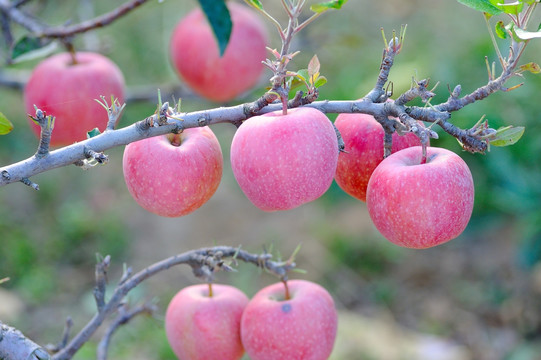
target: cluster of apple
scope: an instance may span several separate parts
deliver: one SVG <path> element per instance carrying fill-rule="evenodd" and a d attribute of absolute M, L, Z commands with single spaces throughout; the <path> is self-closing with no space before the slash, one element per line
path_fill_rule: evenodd
<path fill-rule="evenodd" d="M 251 300 L 241 291 L 233 286 L 216 284 L 208 285 L 195 285 L 187 287 L 178 292 L 170 302 L 165 315 L 165 329 L 168 340 L 174 352 L 179 359 L 201 360 L 212 359 L 234 360 L 242 358 L 245 352 L 254 360 L 280 360 L 287 359 L 310 360 L 326 360 L 330 356 L 335 340 L 337 328 L 337 314 L 332 297 L 324 288 L 313 282 L 302 280 L 289 280 L 287 284 L 287 290 L 283 283 L 277 283 L 261 289 Z"/>
<path fill-rule="evenodd" d="M 411 133 L 400 136 L 393 134 L 392 153 L 385 160 L 383 155 L 384 129 L 372 116 L 364 114 L 340 114 L 334 123 L 340 132 L 345 144 L 345 152 L 340 154 L 335 177 L 336 182 L 346 193 L 366 203 L 372 221 L 381 234 L 390 241 L 398 245 L 411 248 L 426 248 L 438 245 L 455 238 L 464 231 L 472 214 L 474 199 L 474 186 L 471 173 L 466 163 L 457 154 L 442 148 L 428 147 L 426 162 L 423 163 L 421 144 L 417 136 Z"/>
<path fill-rule="evenodd" d="M 323 113 L 313 108 L 303 107 L 249 118 L 238 129 L 233 138 L 230 157 L 233 174 L 243 192 L 254 205 L 265 211 L 289 210 L 316 199 L 326 192 L 334 179 L 345 192 L 366 203 L 374 224 L 387 239 L 401 246 L 423 248 L 437 245 L 457 237 L 467 225 L 473 209 L 473 183 L 470 171 L 459 156 L 443 149 L 429 147 L 427 162 L 422 164 L 420 141 L 414 134 L 393 135 L 392 155 L 383 161 L 383 128 L 372 116 L 360 114 L 340 114 L 335 123 L 345 143 L 345 152 L 340 154 L 335 130 L 330 120 Z M 123 171 L 128 190 L 142 207 L 160 216 L 177 217 L 191 213 L 208 201 L 218 188 L 223 172 L 223 158 L 220 144 L 209 127 L 185 129 L 182 133 L 146 139 L 126 145 L 123 160 Z M 262 72 L 267 36 L 264 25 L 252 10 L 235 2 L 228 2 L 233 26 L 229 43 L 223 55 L 219 54 L 213 34 L 203 12 L 198 7 L 180 21 L 174 30 L 170 46 L 171 59 L 180 76 L 198 94 L 210 100 L 222 102 L 231 100 L 254 86 Z M 78 53 L 54 55 L 38 65 L 25 89 L 26 110 L 32 114 L 34 105 L 57 117 L 50 145 L 64 145 L 86 138 L 86 131 L 102 125 L 107 120 L 102 108 L 93 100 L 104 94 L 111 94 L 123 102 L 124 81 L 120 70 L 109 60 L 99 54 Z"/>

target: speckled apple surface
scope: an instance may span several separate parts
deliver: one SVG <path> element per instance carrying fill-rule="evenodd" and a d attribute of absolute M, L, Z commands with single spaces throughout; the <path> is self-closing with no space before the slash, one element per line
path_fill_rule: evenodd
<path fill-rule="evenodd" d="M 77 141 L 81 141 L 87 139 L 87 132 L 97 127 L 102 132 L 108 123 L 108 112 L 94 100 L 100 100 L 102 95 L 110 103 L 112 94 L 122 104 L 124 100 L 124 78 L 118 66 L 106 57 L 97 53 L 85 52 L 78 52 L 75 56 L 78 64 L 73 64 L 72 56 L 67 53 L 56 54 L 40 62 L 34 69 L 24 89 L 24 97 L 25 109 L 28 114 L 35 115 L 34 104 L 48 115 L 52 115 L 56 118 L 51 138 L 51 146 L 69 145 Z M 30 124 L 35 134 L 39 136 L 41 128 L 30 119 Z"/>
<path fill-rule="evenodd" d="M 289 109 L 286 116 L 280 111 L 250 118 L 243 123 L 234 135 L 231 146 L 231 164 L 234 175 L 240 187 L 249 200 L 256 206 L 264 211 L 288 210 L 317 199 L 327 191 L 331 184 L 335 173 L 338 156 L 337 137 L 331 122 L 324 114 L 313 108 Z"/>
<path fill-rule="evenodd" d="M 223 158 L 219 142 L 209 127 L 185 129 L 181 134 L 152 137 L 128 144 L 125 149 L 123 157 L 123 171 L 126 184 L 129 191 L 137 203 L 147 210 L 158 215 L 168 217 L 176 217 L 186 215 L 196 210 L 209 200 L 216 191 L 220 183 L 223 169 Z"/>
<path fill-rule="evenodd" d="M 168 341 L 179 360 L 236 360 L 241 359 L 244 353 L 240 337 L 240 322 L 243 311 L 249 300 L 243 292 L 232 286 L 217 284 L 212 284 L 213 296 L 209 297 L 208 284 L 188 286 L 177 293 L 168 306 L 165 317 L 165 328 Z"/>
<path fill-rule="evenodd" d="M 391 155 L 380 163 L 371 176 L 367 191 L 367 207 L 371 218 L 376 227 L 385 238 L 398 245 L 411 248 L 427 248 L 444 243 L 459 236 L 467 226 L 472 213 L 474 201 L 474 185 L 471 173 L 466 163 L 456 154 L 446 149 L 431 147 L 427 148 L 427 162 L 421 165 L 422 153 L 421 147 L 410 147 Z"/>
<path fill-rule="evenodd" d="M 335 342 L 337 327 L 337 314 L 332 297 L 324 288 L 315 283 L 302 280 L 289 280 L 288 285 L 291 296 L 291 300 L 284 300 L 285 292 L 283 282 L 271 285 L 259 291 L 250 301 L 243 313 L 241 324 L 241 336 L 244 347 L 251 360 L 281 360 L 285 359 L 306 360 L 325 360 L 329 358 Z"/>

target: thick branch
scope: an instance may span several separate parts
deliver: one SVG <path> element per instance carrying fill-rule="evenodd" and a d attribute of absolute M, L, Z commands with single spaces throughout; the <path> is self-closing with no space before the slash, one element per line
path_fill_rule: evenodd
<path fill-rule="evenodd" d="M 50 359 L 49 354 L 41 347 L 26 337 L 18 330 L 3 324 L 0 320 L 0 359 L 7 360 L 18 360 L 22 359 L 29 360 L 46 360 Z"/>

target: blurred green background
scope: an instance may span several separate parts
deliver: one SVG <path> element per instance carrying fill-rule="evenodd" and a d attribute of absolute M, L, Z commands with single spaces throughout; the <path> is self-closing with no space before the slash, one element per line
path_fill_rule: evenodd
<path fill-rule="evenodd" d="M 486 155 L 463 153 L 455 139 L 443 133 L 432 145 L 446 147 L 460 154 L 471 168 L 476 186 L 475 208 L 471 222 L 462 236 L 444 245 L 426 250 L 407 250 L 386 242 L 371 225 L 365 204 L 347 196 L 334 184 L 320 200 L 283 213 L 263 213 L 250 204 L 237 186 L 229 166 L 229 146 L 235 129 L 230 124 L 213 126 L 224 152 L 224 174 L 218 193 L 198 211 L 179 219 L 165 219 L 146 212 L 131 199 L 123 182 L 121 166 L 123 148 L 109 150 L 110 163 L 85 172 L 73 166 L 55 170 L 32 178 L 42 188 L 38 193 L 19 183 L 0 189 L 0 278 L 11 277 L 0 289 L 0 318 L 42 344 L 59 341 L 66 317 L 72 316 L 78 331 L 95 311 L 92 294 L 95 253 L 112 255 L 110 286 L 114 286 L 125 263 L 137 270 L 176 253 L 214 244 L 240 246 L 254 253 L 272 247 L 285 258 L 301 243 L 298 266 L 309 272 L 292 276 L 317 281 L 331 292 L 341 313 L 338 339 L 332 359 L 541 359 L 541 187 L 539 123 L 541 78 L 526 73 L 522 87 L 509 93 L 498 93 L 453 115 L 453 122 L 463 128 L 473 126 L 484 113 L 493 128 L 506 125 L 526 126 L 526 133 L 517 145 L 507 148 L 494 148 Z M 408 24 L 405 46 L 390 74 L 397 95 L 408 89 L 413 79 L 430 78 L 432 84 L 440 82 L 434 104 L 448 98 L 448 88 L 460 83 L 467 94 L 488 81 L 484 57 L 497 61 L 482 15 L 450 0 L 372 1 L 350 0 L 342 11 L 328 13 L 298 35 L 293 46 L 302 51 L 290 68 L 303 68 L 316 53 L 329 83 L 321 89 L 321 99 L 345 100 L 361 98 L 375 84 L 382 52 L 381 26 L 388 33 Z M 130 95 L 146 94 L 150 101 L 130 101 L 119 126 L 129 125 L 155 112 L 158 89 L 174 88 L 186 111 L 219 106 L 191 95 L 173 71 L 168 60 L 168 42 L 173 27 L 183 15 L 198 4 L 192 0 L 151 1 L 111 25 L 75 38 L 75 48 L 102 52 L 123 69 Z M 173 359 L 163 332 L 163 315 L 169 299 L 182 287 L 197 282 L 187 267 L 180 267 L 150 279 L 129 297 L 131 302 L 154 299 L 161 309 L 153 319 L 138 318 L 117 333 L 111 349 L 111 359 Z M 11 134 L 0 137 L 0 167 L 26 158 L 34 153 L 38 142 L 28 128 L 20 90 L 0 86 L 0 109 L 16 126 Z M 50 24 L 61 24 L 72 18 L 73 22 L 109 11 L 122 1 L 35 1 L 28 7 Z M 238 286 L 249 295 L 277 280 L 242 263 L 237 274 L 220 274 L 217 280 Z M 36 60 L 0 69 L 1 77 L 26 79 Z M 540 61 L 541 45 L 532 42 L 522 61 Z M 77 354 L 76 359 L 95 359 L 94 341 Z M 263 92 L 267 82 L 263 79 L 259 87 L 236 102 L 250 101 Z M 271 13 L 279 14 L 279 1 L 263 1 Z M 273 47 L 279 47 L 274 29 L 269 25 Z"/>

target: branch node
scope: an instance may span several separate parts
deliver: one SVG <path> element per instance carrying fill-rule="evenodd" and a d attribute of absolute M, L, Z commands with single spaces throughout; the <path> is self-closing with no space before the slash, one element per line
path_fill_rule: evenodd
<path fill-rule="evenodd" d="M 35 190 L 39 190 L 39 185 L 36 183 L 32 182 L 29 178 L 25 177 L 20 180 L 23 184 L 24 184 L 34 189 Z"/>
<path fill-rule="evenodd" d="M 7 170 L 3 170 L 1 173 L 3 179 L 6 180 L 10 180 L 11 178 L 11 176 Z"/>

